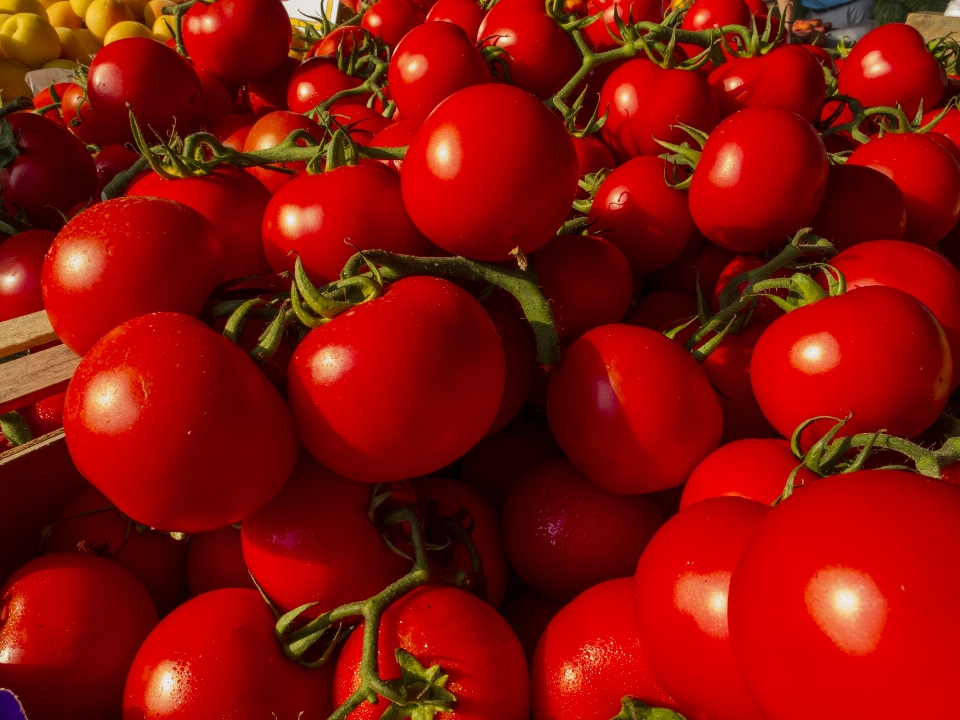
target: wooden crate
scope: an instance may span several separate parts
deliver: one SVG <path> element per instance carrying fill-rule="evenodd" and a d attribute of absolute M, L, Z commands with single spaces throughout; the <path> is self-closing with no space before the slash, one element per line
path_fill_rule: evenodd
<path fill-rule="evenodd" d="M 908 13 L 906 24 L 911 26 L 918 30 L 927 42 L 940 37 L 960 33 L 960 17 L 947 17 L 943 13 L 927 12 Z"/>

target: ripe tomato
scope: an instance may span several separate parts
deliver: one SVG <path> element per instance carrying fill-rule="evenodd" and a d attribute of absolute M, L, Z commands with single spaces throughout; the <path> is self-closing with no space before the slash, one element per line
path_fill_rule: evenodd
<path fill-rule="evenodd" d="M 657 332 L 626 325 L 608 325 L 589 331 L 569 346 L 558 369 L 553 372 L 548 389 L 547 410 L 550 426 L 566 455 L 592 482 L 609 491 L 624 494 L 652 492 L 682 484 L 699 461 L 718 446 L 722 430 L 722 414 L 718 400 L 705 374 L 689 353 Z"/>
<path fill-rule="evenodd" d="M 590 0 L 587 4 L 587 14 L 591 16 L 600 14 L 603 18 L 584 28 L 583 34 L 592 49 L 596 51 L 604 51 L 619 47 L 621 37 L 616 21 L 617 16 L 626 24 L 647 21 L 657 23 L 662 19 L 661 4 L 659 0 L 602 0 Z"/>
<path fill-rule="evenodd" d="M 296 459 L 297 444 L 290 415 L 280 395 L 240 348 L 191 317 L 174 313 L 156 313 L 135 318 L 112 330 L 83 358 L 68 388 L 64 412 L 64 428 L 70 453 L 77 468 L 127 516 L 148 526 L 187 532 L 213 530 L 250 516 L 276 494 L 288 477 Z M 246 437 L 255 425 L 258 429 L 258 443 L 237 447 L 238 439 Z"/>
<path fill-rule="evenodd" d="M 275 619 L 259 592 L 247 589 L 223 589 L 206 593 L 190 600 L 165 618 L 148 636 L 134 658 L 124 689 L 123 720 L 138 720 L 149 717 L 159 720 L 206 720 L 213 717 L 270 717 L 321 720 L 331 712 L 331 668 L 307 669 L 287 659 L 274 636 Z"/>
<path fill-rule="evenodd" d="M 288 110 L 287 97 L 289 84 L 294 73 L 301 65 L 300 61 L 295 57 L 288 56 L 271 72 L 249 83 L 242 88 L 236 106 L 259 117 L 276 110 Z"/>
<path fill-rule="evenodd" d="M 33 105 L 35 109 L 40 109 L 54 103 L 50 90 L 50 86 L 45 87 L 33 97 Z M 52 84 L 54 90 L 60 97 L 62 102 L 64 94 L 73 84 L 69 82 L 58 82 Z M 65 123 L 59 110 L 55 108 L 43 114 L 43 116 L 61 125 Z"/>
<path fill-rule="evenodd" d="M 670 330 L 697 316 L 697 307 L 696 300 L 688 295 L 671 290 L 657 290 L 643 297 L 628 318 L 625 323 L 664 332 Z"/>
<path fill-rule="evenodd" d="M 64 123 L 69 130 L 85 143 L 92 144 L 102 147 L 116 142 L 117 138 L 111 130 L 106 127 L 92 107 L 86 95 L 86 89 L 75 83 L 71 83 L 63 93 L 61 111 Z"/>
<path fill-rule="evenodd" d="M 536 342 L 530 324 L 524 316 L 515 299 L 504 292 L 497 291 L 485 301 L 483 306 L 492 321 L 501 341 L 505 365 L 505 376 L 503 393 L 498 411 L 485 436 L 498 432 L 514 418 L 524 405 L 530 392 L 535 376 L 540 372 L 536 357 Z"/>
<path fill-rule="evenodd" d="M 190 535 L 187 554 L 187 574 L 191 596 L 196 596 L 206 592 L 227 588 L 256 589 L 243 559 L 240 530 L 233 526 L 227 526 L 221 529 Z"/>
<path fill-rule="evenodd" d="M 362 28 L 355 26 L 343 26 L 333 30 L 316 43 L 307 54 L 307 58 L 316 57 L 334 57 L 341 51 L 345 56 L 349 56 L 354 47 L 358 47 L 362 44 L 364 37 L 370 37 Z"/>
<path fill-rule="evenodd" d="M 699 230 L 695 230 L 693 236 L 679 258 L 653 275 L 653 284 L 656 289 L 682 292 L 695 300 L 697 284 L 704 293 L 710 288 L 715 287 L 723 271 L 736 256 L 734 252 L 706 240 Z"/>
<path fill-rule="evenodd" d="M 560 455 L 559 449 L 548 428 L 516 428 L 509 426 L 503 430 L 480 441 L 460 461 L 460 477 L 463 482 L 475 488 L 491 501 L 498 509 L 502 508 L 511 487 L 524 475 L 542 462 Z"/>
<path fill-rule="evenodd" d="M 114 143 L 104 147 L 94 157 L 94 161 L 98 178 L 97 187 L 97 197 L 100 197 L 103 190 L 119 173 L 132 167 L 141 156 L 137 153 L 118 143 Z"/>
<path fill-rule="evenodd" d="M 290 78 L 287 88 L 286 104 L 291 112 L 298 113 L 305 113 L 312 110 L 319 104 L 327 100 L 338 92 L 360 86 L 363 82 L 361 78 L 353 77 L 339 69 L 335 58 L 322 56 L 311 58 L 296 68 Z M 354 103 L 365 104 L 370 94 L 364 94 L 346 98 L 340 102 L 345 104 Z"/>
<path fill-rule="evenodd" d="M 711 294 L 711 310 L 716 313 L 720 308 L 720 299 L 731 281 L 740 275 L 757 269 L 766 264 L 769 258 L 758 254 L 737 255 L 724 268 Z M 750 324 L 767 325 L 784 314 L 783 310 L 769 297 L 775 295 L 783 298 L 787 298 L 787 292 L 779 289 L 762 295 L 753 302 Z M 793 270 L 784 268 L 775 272 L 770 278 L 777 279 L 789 278 L 793 274 Z M 744 291 L 747 285 L 746 281 L 738 282 L 737 291 L 738 295 Z"/>
<path fill-rule="evenodd" d="M 398 122 L 392 123 L 381 130 L 370 140 L 368 147 L 399 148 L 409 146 L 419 130 L 421 124 L 417 122 L 402 120 Z M 378 160 L 379 162 L 393 170 L 399 175 L 402 169 L 403 159 Z"/>
<path fill-rule="evenodd" d="M 463 29 L 471 39 L 476 38 L 485 15 L 485 12 L 475 0 L 438 0 L 429 11 L 426 17 L 427 21 L 446 21 L 457 25 Z"/>
<path fill-rule="evenodd" d="M 285 111 L 275 111 L 263 116 L 253 124 L 243 142 L 243 153 L 271 148 L 281 144 L 292 131 L 300 129 L 305 130 L 319 142 L 325 137 L 325 131 L 316 122 L 305 116 L 297 113 Z M 271 170 L 267 167 L 247 167 L 247 171 L 263 183 L 271 193 L 275 193 L 279 188 L 291 179 L 291 175 Z M 295 170 L 303 170 L 306 166 L 305 162 L 276 163 L 275 166 Z M 298 145 L 305 145 L 303 141 L 298 141 Z"/>
<path fill-rule="evenodd" d="M 0 322 L 42 310 L 44 306 L 41 287 L 41 271 L 44 257 L 55 236 L 53 232 L 45 230 L 36 230 L 20 233 L 6 239 L 0 244 Z"/>
<path fill-rule="evenodd" d="M 380 0 L 363 14 L 361 27 L 372 35 L 381 38 L 390 48 L 395 48 L 401 39 L 413 28 L 425 22 L 426 18 L 425 11 L 411 0 Z"/>
<path fill-rule="evenodd" d="M 572 137 L 578 161 L 578 172 L 581 177 L 585 175 L 594 173 L 604 169 L 612 169 L 616 167 L 616 161 L 607 146 L 593 136 Z M 587 193 L 579 188 L 577 198 L 587 198 Z"/>
<path fill-rule="evenodd" d="M 500 611 L 512 628 L 523 648 L 528 664 L 532 664 L 536 647 L 545 629 L 556 614 L 562 609 L 564 605 L 542 597 L 531 590 L 526 590 Z"/>
<path fill-rule="evenodd" d="M 515 247 L 528 255 L 546 243 L 564 222 L 577 191 L 577 160 L 572 140 L 560 120 L 530 94 L 508 85 L 487 84 L 464 89 L 451 96 L 427 118 L 406 154 L 401 181 L 404 202 L 413 221 L 430 240 L 448 252 L 479 260 L 507 260 Z M 496 182 L 490 182 L 491 167 L 496 168 Z"/>
<path fill-rule="evenodd" d="M 107 559 L 74 553 L 55 553 L 32 560 L 12 575 L 0 591 L 0 685 L 17 693 L 32 720 L 60 720 L 67 717 L 83 720 L 100 720 L 117 715 L 128 668 L 140 645 L 157 623 L 157 612 L 146 590 L 128 570 Z"/>

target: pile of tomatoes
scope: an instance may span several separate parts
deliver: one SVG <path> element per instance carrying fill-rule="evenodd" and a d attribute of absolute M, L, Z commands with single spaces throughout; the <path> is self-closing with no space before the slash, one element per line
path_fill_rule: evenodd
<path fill-rule="evenodd" d="M 17 694 L 30 720 L 269 718 L 521 720 L 881 718 L 952 715 L 960 639 L 960 439 L 954 408 L 960 340 L 960 82 L 952 74 L 960 46 L 891 24 L 836 52 L 794 43 L 762 2 L 709 0 L 663 7 L 660 0 L 422 0 L 348 4 L 346 21 L 292 28 L 279 0 L 217 0 L 176 6 L 171 40 L 133 37 L 106 44 L 76 81 L 4 107 L 0 121 L 0 321 L 44 310 L 62 343 L 83 358 L 66 392 L 0 418 L 8 446 L 62 424 L 72 460 L 91 485 L 44 530 L 40 555 L 17 570 L 0 590 L 0 685 Z"/>

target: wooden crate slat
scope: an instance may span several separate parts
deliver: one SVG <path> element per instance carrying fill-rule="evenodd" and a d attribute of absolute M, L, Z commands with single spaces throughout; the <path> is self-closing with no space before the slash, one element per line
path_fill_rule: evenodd
<path fill-rule="evenodd" d="M 0 323 L 0 357 L 4 357 L 36 346 L 57 340 L 57 337 L 49 322 L 46 312 L 41 310 L 35 313 L 6 321 Z"/>
<path fill-rule="evenodd" d="M 50 394 L 61 391 L 72 376 L 81 358 L 64 345 L 58 346 L 22 357 L 0 365 L 0 414 L 10 411 Z"/>

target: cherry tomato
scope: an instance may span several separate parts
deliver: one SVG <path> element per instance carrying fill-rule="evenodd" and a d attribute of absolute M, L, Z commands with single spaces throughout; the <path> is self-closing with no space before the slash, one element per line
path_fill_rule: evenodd
<path fill-rule="evenodd" d="M 58 82 L 51 85 L 43 89 L 33 97 L 33 107 L 38 110 L 54 103 L 53 97 L 50 90 L 52 85 L 54 91 L 62 100 L 65 92 L 70 88 L 73 83 L 67 82 Z M 60 124 L 64 124 L 60 109 L 55 108 L 44 113 L 43 116 Z"/>
<path fill-rule="evenodd" d="M 227 526 L 220 529 L 191 535 L 188 546 L 187 557 L 187 574 L 191 595 L 196 596 L 206 592 L 227 588 L 256 589 L 243 559 L 240 530 L 233 526 Z"/>
<path fill-rule="evenodd" d="M 699 231 L 695 230 L 693 236 L 678 259 L 654 274 L 654 284 L 657 289 L 684 293 L 695 299 L 698 283 L 702 293 L 712 287 L 715 287 L 724 269 L 736 257 L 736 253 L 706 240 Z"/>
<path fill-rule="evenodd" d="M 355 26 L 343 26 L 333 30 L 316 43 L 307 54 L 307 57 L 336 57 L 339 52 L 348 58 L 355 47 L 362 45 L 364 38 L 369 36 L 362 28 Z"/>
<path fill-rule="evenodd" d="M 38 438 L 62 427 L 63 423 L 63 409 L 65 398 L 65 392 L 61 392 L 46 397 L 18 410 L 19 414 L 27 421 L 34 438 Z"/>
<path fill-rule="evenodd" d="M 485 16 L 485 12 L 475 0 L 438 0 L 429 11 L 426 17 L 427 21 L 446 21 L 457 25 L 463 29 L 470 38 L 476 38 L 481 24 Z"/>
<path fill-rule="evenodd" d="M 301 65 L 297 58 L 288 56 L 271 72 L 249 83 L 242 88 L 238 104 L 245 110 L 259 117 L 276 110 L 288 110 L 287 95 L 292 76 Z"/>
<path fill-rule="evenodd" d="M 524 475 L 542 462 L 559 456 L 560 451 L 548 428 L 517 429 L 509 427 L 480 441 L 461 460 L 461 481 L 475 488 L 491 501 L 498 509 L 502 508 L 511 487 Z"/>
<path fill-rule="evenodd" d="M 380 0 L 376 4 L 368 9 L 363 15 L 361 27 L 372 35 L 381 38 L 390 48 L 395 48 L 401 39 L 413 28 L 424 23 L 426 19 L 426 13 L 418 5 L 410 0 Z"/>
<path fill-rule="evenodd" d="M 102 147 L 116 142 L 117 138 L 114 132 L 107 128 L 93 109 L 86 95 L 86 89 L 75 83 L 71 83 L 63 93 L 61 111 L 64 123 L 69 130 L 85 143 L 92 144 Z"/>
<path fill-rule="evenodd" d="M 735 256 L 724 268 L 711 295 L 711 310 L 716 313 L 720 308 L 720 299 L 730 282 L 741 274 L 755 270 L 765 265 L 768 260 L 765 256 L 757 254 Z M 772 300 L 771 296 L 786 298 L 788 293 L 779 289 L 774 291 L 762 293 L 753 303 L 750 324 L 767 325 L 783 315 L 784 311 Z M 790 278 L 794 271 L 785 267 L 773 273 L 772 279 Z M 738 295 L 742 293 L 747 285 L 746 281 L 738 282 L 737 291 Z"/>
<path fill-rule="evenodd" d="M 306 113 L 338 92 L 360 86 L 363 82 L 361 78 L 353 77 L 339 69 L 335 58 L 322 56 L 309 59 L 294 70 L 289 80 L 286 101 L 289 110 L 295 113 Z M 365 104 L 370 94 L 347 97 L 339 102 Z"/>
<path fill-rule="evenodd" d="M 661 3 L 657 0 L 592 0 L 587 3 L 589 16 L 601 14 L 601 19 L 583 29 L 584 37 L 596 52 L 618 48 L 622 39 L 616 21 L 617 16 L 627 25 L 643 21 L 657 23 L 662 20 Z"/>
<path fill-rule="evenodd" d="M 245 138 L 242 145 L 243 153 L 271 148 L 281 144 L 292 131 L 300 129 L 305 130 L 319 142 L 325 137 L 325 131 L 316 122 L 302 115 L 286 111 L 275 111 L 263 116 L 253 124 Z M 273 193 L 292 178 L 292 175 L 271 170 L 267 167 L 250 167 L 246 170 L 259 180 Z M 282 167 L 291 170 L 300 170 L 306 167 L 306 162 L 275 163 L 274 167 Z M 303 147 L 306 143 L 301 140 L 297 144 Z"/>
<path fill-rule="evenodd" d="M 420 123 L 404 120 L 388 125 L 388 126 L 381 130 L 370 140 L 368 147 L 400 148 L 409 146 L 419 130 Z M 390 160 L 379 160 L 383 165 L 394 170 L 398 175 L 402 171 L 403 159 L 392 159 Z"/>
<path fill-rule="evenodd" d="M 44 306 L 40 281 L 43 259 L 55 236 L 53 232 L 45 230 L 35 230 L 21 233 L 6 239 L 0 245 L 0 322 L 42 310 Z"/>

